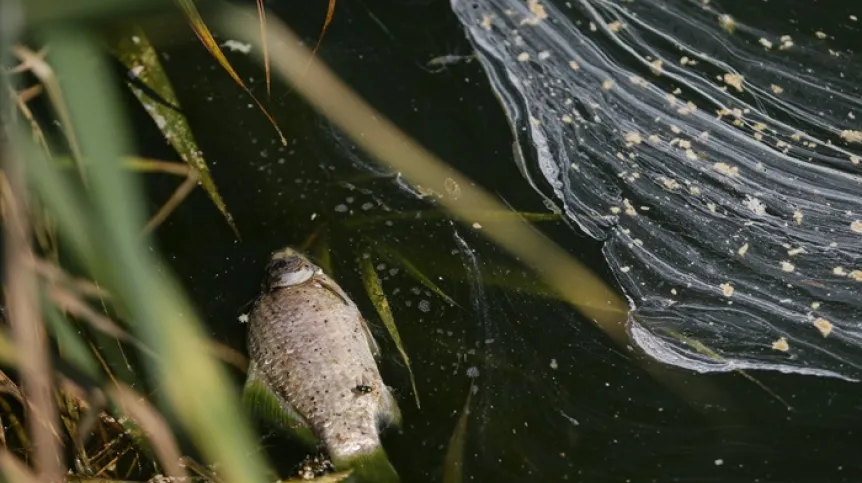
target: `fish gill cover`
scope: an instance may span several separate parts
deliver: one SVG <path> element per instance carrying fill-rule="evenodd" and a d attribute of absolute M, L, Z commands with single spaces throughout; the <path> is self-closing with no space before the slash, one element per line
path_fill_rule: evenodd
<path fill-rule="evenodd" d="M 506 112 L 516 137 L 516 157 L 527 180 L 590 236 L 603 242 L 603 254 L 630 302 L 629 335 L 644 350 L 659 361 L 704 372 L 743 369 L 764 369 L 858 380 L 862 374 L 862 296 L 862 179 L 859 162 L 862 157 L 862 88 L 858 82 L 862 60 L 847 47 L 851 34 L 859 38 L 859 20 L 849 12 L 822 31 L 803 30 L 794 19 L 793 5 L 757 4 L 756 20 L 771 23 L 769 31 L 740 21 L 709 0 L 560 1 L 532 0 L 450 0 Z"/>

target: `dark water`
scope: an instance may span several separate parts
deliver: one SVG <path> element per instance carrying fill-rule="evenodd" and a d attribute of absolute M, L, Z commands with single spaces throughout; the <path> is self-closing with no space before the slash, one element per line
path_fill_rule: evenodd
<path fill-rule="evenodd" d="M 393 212 L 433 209 L 433 203 L 415 197 L 389 177 L 370 177 L 372 161 L 282 84 L 274 83 L 272 110 L 289 142 L 285 148 L 252 102 L 213 61 L 191 33 L 180 28 L 162 48 L 166 68 L 243 240 L 237 240 L 202 191 L 195 191 L 158 231 L 158 242 L 197 305 L 213 337 L 245 353 L 245 328 L 236 318 L 256 293 L 268 253 L 287 244 L 299 245 L 325 222 L 336 277 L 368 316 L 384 349 L 383 376 L 395 388 L 405 420 L 403 430 L 388 433 L 383 443 L 405 481 L 440 481 L 447 446 L 469 390 L 474 390 L 464 459 L 464 481 L 694 481 L 827 482 L 860 481 L 861 422 L 858 384 L 829 379 L 752 371 L 752 375 L 793 406 L 793 410 L 739 374 L 702 375 L 674 368 L 670 372 L 714 385 L 720 398 L 702 394 L 673 393 L 643 370 L 631 351 L 615 346 L 600 330 L 565 304 L 521 290 L 506 290 L 482 282 L 500 276 L 534 287 L 530 274 L 472 228 L 445 220 L 431 219 L 352 225 L 365 217 Z M 437 74 L 422 68 L 429 59 L 441 55 L 470 53 L 470 45 L 447 1 L 341 1 L 319 56 L 359 93 L 421 143 L 518 210 L 547 212 L 541 196 L 530 188 L 514 164 L 511 129 L 478 61 L 453 65 Z M 415 372 L 422 406 L 416 409 L 405 368 L 364 293 L 356 262 L 367 254 L 375 259 Z M 606 279 L 613 280 L 598 243 L 564 222 L 544 222 L 537 226 Z M 325 13 L 325 4 L 281 1 L 267 6 L 313 44 Z M 376 258 L 374 247 L 395 247 L 434 279 L 461 307 L 452 307 L 416 282 L 399 265 Z M 262 444 L 285 478 L 304 454 L 292 443 L 262 427 Z M 139 143 L 143 155 L 175 159 L 145 115 L 139 112 Z M 244 54 L 227 55 L 258 96 L 265 97 L 263 71 Z M 152 210 L 171 192 L 167 178 L 151 182 Z M 802 22 L 827 8 L 794 1 Z M 746 13 L 758 18 L 755 6 Z"/>

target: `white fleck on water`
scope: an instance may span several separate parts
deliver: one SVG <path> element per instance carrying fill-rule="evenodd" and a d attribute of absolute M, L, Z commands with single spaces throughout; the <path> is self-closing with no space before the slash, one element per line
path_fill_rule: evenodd
<path fill-rule="evenodd" d="M 244 54 L 249 54 L 253 46 L 249 43 L 244 43 L 233 39 L 225 41 L 220 46 L 224 47 L 233 52 L 238 52 Z"/>

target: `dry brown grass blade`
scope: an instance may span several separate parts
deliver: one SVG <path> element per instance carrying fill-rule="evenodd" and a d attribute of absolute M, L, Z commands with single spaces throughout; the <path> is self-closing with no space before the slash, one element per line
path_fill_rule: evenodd
<path fill-rule="evenodd" d="M 128 156 L 123 158 L 124 164 L 131 169 L 140 172 L 161 173 L 170 174 L 182 177 L 188 177 L 191 170 L 194 169 L 191 165 L 177 162 L 173 162 L 135 156 Z"/>
<path fill-rule="evenodd" d="M 467 425 L 469 417 L 471 401 L 473 393 L 472 385 L 468 390 L 468 394 L 461 413 L 452 434 L 445 456 L 442 483 L 461 483 L 463 480 L 463 462 L 467 431 Z"/>
<path fill-rule="evenodd" d="M 86 183 L 86 178 L 80 146 L 78 142 L 61 88 L 53 69 L 43 58 L 44 53 L 37 53 L 22 45 L 15 45 L 10 48 L 13 55 L 28 66 L 29 70 L 36 76 L 45 88 L 61 124 L 72 154 L 77 166 L 83 182 Z"/>
<path fill-rule="evenodd" d="M 7 305 L 14 342 L 18 349 L 19 367 L 26 399 L 29 403 L 29 416 L 27 420 L 33 443 L 36 466 L 41 481 L 60 481 L 64 472 L 59 458 L 61 454 L 56 436 L 59 419 L 54 396 L 54 388 L 46 334 L 39 307 L 37 292 L 37 278 L 28 261 L 34 258 L 30 244 L 30 228 L 27 216 L 27 192 L 23 165 L 10 146 L 0 141 L 0 146 L 5 176 L 1 180 L 6 184 L 2 190 L 5 220 L 5 253 L 6 275 L 5 284 Z"/>
<path fill-rule="evenodd" d="M 7 431 L 11 429 L 18 440 L 19 445 L 27 450 L 31 447 L 31 443 L 26 433 L 26 431 L 23 425 L 9 403 L 4 398 L 0 398 L 0 409 L 2 409 L 2 413 L 8 417 L 8 423 L 4 422 L 4 426 Z"/>
<path fill-rule="evenodd" d="M 265 71 L 266 88 L 268 97 L 271 96 L 271 77 L 267 38 L 266 27 L 266 14 L 263 0 L 257 0 L 258 15 L 260 19 L 261 41 L 263 48 L 263 52 Z"/>
<path fill-rule="evenodd" d="M 0 468 L 4 477 L 4 480 L 10 483 L 40 483 L 46 481 L 61 481 L 59 480 L 44 480 L 39 478 L 28 469 L 26 465 L 11 453 L 5 447 L 0 450 Z"/>
<path fill-rule="evenodd" d="M 313 49 L 305 67 L 303 72 L 306 72 L 315 58 L 326 32 L 328 29 L 334 17 L 334 12 L 337 0 L 329 0 L 328 4 L 326 17 L 319 36 L 314 48 Z"/>
<path fill-rule="evenodd" d="M 42 130 L 26 103 L 27 102 L 22 94 L 17 92 L 8 85 L 10 96 L 14 101 L 18 109 L 28 122 L 36 142 L 45 152 L 50 159 L 52 155 L 50 148 Z"/>
<path fill-rule="evenodd" d="M 36 257 L 28 261 L 39 276 L 43 278 L 48 282 L 52 284 L 62 284 L 67 286 L 72 289 L 77 293 L 88 297 L 109 298 L 110 294 L 98 285 L 87 279 L 72 276 L 56 264 L 40 258 Z"/>
<path fill-rule="evenodd" d="M 95 311 L 85 302 L 73 293 L 56 285 L 47 290 L 50 298 L 58 308 L 68 313 L 77 318 L 85 320 L 98 330 L 117 340 L 128 342 L 132 340 L 128 333 L 116 324 L 109 318 Z"/>
<path fill-rule="evenodd" d="M 136 422 L 150 440 L 152 448 L 156 454 L 167 476 L 177 478 L 183 478 L 188 476 L 185 470 L 180 464 L 182 456 L 171 429 L 161 414 L 144 398 L 126 385 L 121 383 L 109 390 L 113 399 L 119 402 L 128 416 Z"/>
<path fill-rule="evenodd" d="M 44 91 L 44 87 L 40 84 L 37 84 L 24 89 L 18 93 L 19 97 L 25 102 L 28 102 L 33 99 L 39 96 Z"/>
<path fill-rule="evenodd" d="M 197 185 L 200 179 L 195 171 L 190 170 L 187 179 L 175 190 L 171 196 L 163 205 L 150 219 L 142 231 L 143 234 L 149 234 L 168 218 L 168 217 L 192 191 Z"/>
<path fill-rule="evenodd" d="M 213 37 L 212 34 L 200 15 L 192 0 L 175 0 L 185 13 L 194 32 L 210 53 L 227 72 L 236 83 L 249 94 L 260 109 L 270 122 L 277 132 L 280 138 L 282 145 L 287 146 L 287 141 L 273 117 L 254 95 L 241 79 L 224 55 L 218 44 Z M 262 34 L 267 35 L 265 29 Z"/>
<path fill-rule="evenodd" d="M 247 358 L 238 351 L 224 344 L 214 341 L 210 341 L 210 350 L 212 354 L 224 362 L 233 366 L 244 373 L 247 372 L 249 363 Z"/>
<path fill-rule="evenodd" d="M 181 458 L 181 464 L 195 474 L 202 478 L 206 483 L 225 483 L 220 477 L 207 467 L 198 462 L 192 458 L 187 456 Z"/>
<path fill-rule="evenodd" d="M 33 62 L 33 58 L 29 58 L 25 59 L 19 59 L 19 63 L 7 71 L 11 74 L 15 74 L 32 71 L 31 70 L 34 66 Z M 39 60 L 44 61 L 48 51 L 48 47 L 44 47 L 36 53 L 34 58 Z"/>

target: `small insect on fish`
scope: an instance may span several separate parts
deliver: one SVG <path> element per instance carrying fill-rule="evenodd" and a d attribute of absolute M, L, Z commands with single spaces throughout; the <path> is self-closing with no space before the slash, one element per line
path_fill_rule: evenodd
<path fill-rule="evenodd" d="M 288 247 L 273 254 L 267 267 L 262 289 L 249 315 L 248 343 L 250 362 L 243 398 L 259 416 L 285 429 L 311 447 L 324 446 L 336 470 L 353 469 L 352 481 L 394 482 L 399 480 L 381 444 L 380 431 L 386 427 L 401 424 L 401 415 L 398 405 L 390 390 L 384 383 L 377 367 L 379 349 L 364 319 L 355 304 L 336 282 L 299 252 Z"/>

